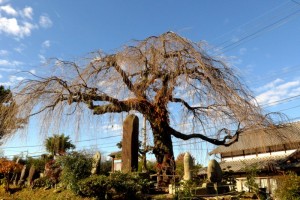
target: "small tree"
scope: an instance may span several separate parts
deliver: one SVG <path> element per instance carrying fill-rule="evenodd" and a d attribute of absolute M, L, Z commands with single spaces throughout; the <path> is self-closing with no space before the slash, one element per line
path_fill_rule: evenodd
<path fill-rule="evenodd" d="M 22 165 L 13 161 L 8 160 L 4 158 L 0 158 L 0 174 L 1 172 L 4 176 L 6 184 L 5 189 L 7 192 L 9 189 L 9 184 L 10 180 L 9 177 L 10 173 L 17 172 L 21 171 L 22 167 Z"/>
<path fill-rule="evenodd" d="M 183 177 L 184 173 L 184 157 L 185 153 L 180 153 L 177 157 L 175 161 L 176 165 L 176 174 L 180 175 L 180 177 Z"/>
<path fill-rule="evenodd" d="M 75 145 L 71 143 L 69 136 L 65 136 L 64 134 L 57 135 L 59 134 L 54 134 L 53 136 L 46 139 L 45 142 L 45 146 L 47 151 L 53 155 L 63 155 L 65 154 L 67 150 L 71 149 L 75 149 Z"/>
<path fill-rule="evenodd" d="M 275 197 L 279 199 L 292 200 L 299 200 L 300 198 L 300 176 L 296 176 L 298 175 L 294 172 L 289 172 L 285 174 L 277 179 L 277 188 L 275 191 Z"/>
<path fill-rule="evenodd" d="M 72 153 L 59 157 L 57 161 L 58 164 L 61 165 L 62 171 L 60 177 L 61 182 L 65 185 L 69 187 L 70 187 L 70 189 L 76 193 L 79 191 L 77 183 L 78 183 L 78 181 L 91 175 L 92 163 L 92 157 L 84 153 L 76 152 L 72 152 Z"/>

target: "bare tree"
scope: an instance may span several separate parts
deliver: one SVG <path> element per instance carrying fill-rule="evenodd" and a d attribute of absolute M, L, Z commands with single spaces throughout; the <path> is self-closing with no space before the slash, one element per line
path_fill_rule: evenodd
<path fill-rule="evenodd" d="M 90 60 L 79 63 L 56 60 L 54 64 L 66 71 L 60 76 L 51 76 L 44 78 L 38 77 L 33 80 L 23 81 L 15 97 L 23 108 L 18 112 L 22 118 L 42 113 L 48 121 L 61 119 L 57 116 L 62 116 L 66 107 L 70 107 L 75 110 L 90 109 L 94 115 L 102 115 L 108 113 L 120 113 L 134 110 L 144 115 L 151 126 L 154 142 L 153 152 L 159 165 L 168 168 L 174 160 L 173 153 L 172 136 L 185 140 L 197 138 L 216 145 L 229 145 L 237 141 L 241 132 L 249 129 L 270 126 L 272 122 L 264 116 L 251 94 L 241 82 L 233 70 L 222 61 L 209 56 L 202 48 L 202 44 L 192 42 L 172 32 L 168 32 L 158 36 L 152 36 L 140 41 L 134 42 L 134 45 L 125 47 L 116 53 L 108 54 L 96 52 Z M 198 133 L 185 133 L 175 128 L 171 123 L 172 110 L 170 108 L 177 104 L 175 113 L 181 113 L 184 118 L 195 126 L 201 126 L 203 131 Z M 206 134 L 205 129 L 213 124 L 221 128 L 212 135 Z"/>

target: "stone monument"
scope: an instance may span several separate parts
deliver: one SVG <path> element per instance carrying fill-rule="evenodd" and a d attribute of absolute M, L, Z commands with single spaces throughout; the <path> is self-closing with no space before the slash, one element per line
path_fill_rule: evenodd
<path fill-rule="evenodd" d="M 137 116 L 133 114 L 129 114 L 126 118 L 123 123 L 123 131 L 122 152 L 122 172 L 126 173 L 129 172 L 137 171 L 138 167 L 138 156 L 139 142 L 138 138 L 139 134 L 139 120 Z"/>
<path fill-rule="evenodd" d="M 29 173 L 27 179 L 27 184 L 29 187 L 32 183 L 34 179 L 35 172 L 36 170 L 34 165 L 31 165 L 30 170 L 29 168 Z"/>
<path fill-rule="evenodd" d="M 97 174 L 99 174 L 100 170 L 101 158 L 101 154 L 98 150 L 93 157 L 92 164 L 92 168 L 91 173 L 92 175 Z"/>
<path fill-rule="evenodd" d="M 184 156 L 184 175 L 183 180 L 186 181 L 191 180 L 192 178 L 192 172 L 193 164 L 193 160 L 189 152 L 186 152 Z"/>
<path fill-rule="evenodd" d="M 24 165 L 21 172 L 20 178 L 18 182 L 18 185 L 23 185 L 25 181 L 26 170 L 27 166 L 25 165 Z"/>

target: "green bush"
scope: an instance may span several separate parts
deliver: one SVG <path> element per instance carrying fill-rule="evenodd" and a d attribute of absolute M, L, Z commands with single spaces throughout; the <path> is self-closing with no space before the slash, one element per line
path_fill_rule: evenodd
<path fill-rule="evenodd" d="M 111 173 L 110 181 L 110 185 L 118 195 L 120 195 L 124 197 L 125 200 L 127 196 L 128 197 L 132 198 L 137 194 L 135 193 L 140 192 L 142 191 L 142 187 L 139 183 L 137 179 L 137 177 L 131 176 L 131 175 L 119 172 L 117 172 L 112 174 Z"/>
<path fill-rule="evenodd" d="M 76 193 L 78 193 L 83 196 L 88 197 L 95 197 L 99 199 L 104 199 L 108 191 L 109 178 L 107 176 L 101 175 L 97 175 L 99 176 L 92 176 L 88 178 L 81 180 L 78 183 L 78 187 L 79 191 Z"/>
<path fill-rule="evenodd" d="M 77 193 L 78 189 L 78 185 L 77 184 L 79 180 L 89 177 L 91 175 L 92 163 L 92 158 L 88 155 L 84 153 L 80 152 L 72 152 L 72 153 L 62 156 L 58 158 L 57 163 L 61 165 L 62 171 L 60 176 L 60 180 L 62 184 L 69 188 L 74 192 Z"/>
<path fill-rule="evenodd" d="M 110 159 L 109 161 L 105 161 L 100 163 L 100 170 L 99 174 L 104 175 L 109 175 L 109 174 L 111 171 L 112 166 L 112 162 Z"/>
<path fill-rule="evenodd" d="M 142 199 L 142 193 L 148 193 L 152 183 L 148 180 L 142 178 L 137 175 L 131 174 L 125 174 L 120 172 L 116 172 L 108 176 L 101 175 L 89 177 L 89 178 L 82 180 L 78 182 L 79 194 L 86 197 L 94 197 L 100 199 L 108 198 L 113 196 L 119 199 Z"/>
<path fill-rule="evenodd" d="M 27 162 L 28 165 L 30 166 L 34 165 L 35 166 L 35 170 L 40 173 L 43 173 L 45 169 L 45 164 L 50 160 L 46 158 L 36 158 L 28 157 Z"/>
<path fill-rule="evenodd" d="M 293 172 L 288 172 L 286 175 L 282 176 L 277 179 L 277 188 L 275 191 L 275 197 L 279 199 L 286 200 L 300 200 L 300 176 L 297 176 L 297 174 Z"/>

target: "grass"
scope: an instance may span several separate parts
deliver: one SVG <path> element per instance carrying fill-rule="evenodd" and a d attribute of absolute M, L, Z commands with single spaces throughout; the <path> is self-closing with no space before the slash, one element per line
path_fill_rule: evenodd
<path fill-rule="evenodd" d="M 48 200 L 91 200 L 94 198 L 84 198 L 76 195 L 69 190 L 62 190 L 61 192 L 55 193 L 54 190 L 56 189 L 53 189 L 45 190 L 41 188 L 37 189 L 33 189 L 25 188 L 21 189 L 11 186 L 10 193 L 6 192 L 5 191 L 3 187 L 0 187 L 0 199 L 3 200 L 39 200 L 43 199 Z"/>

